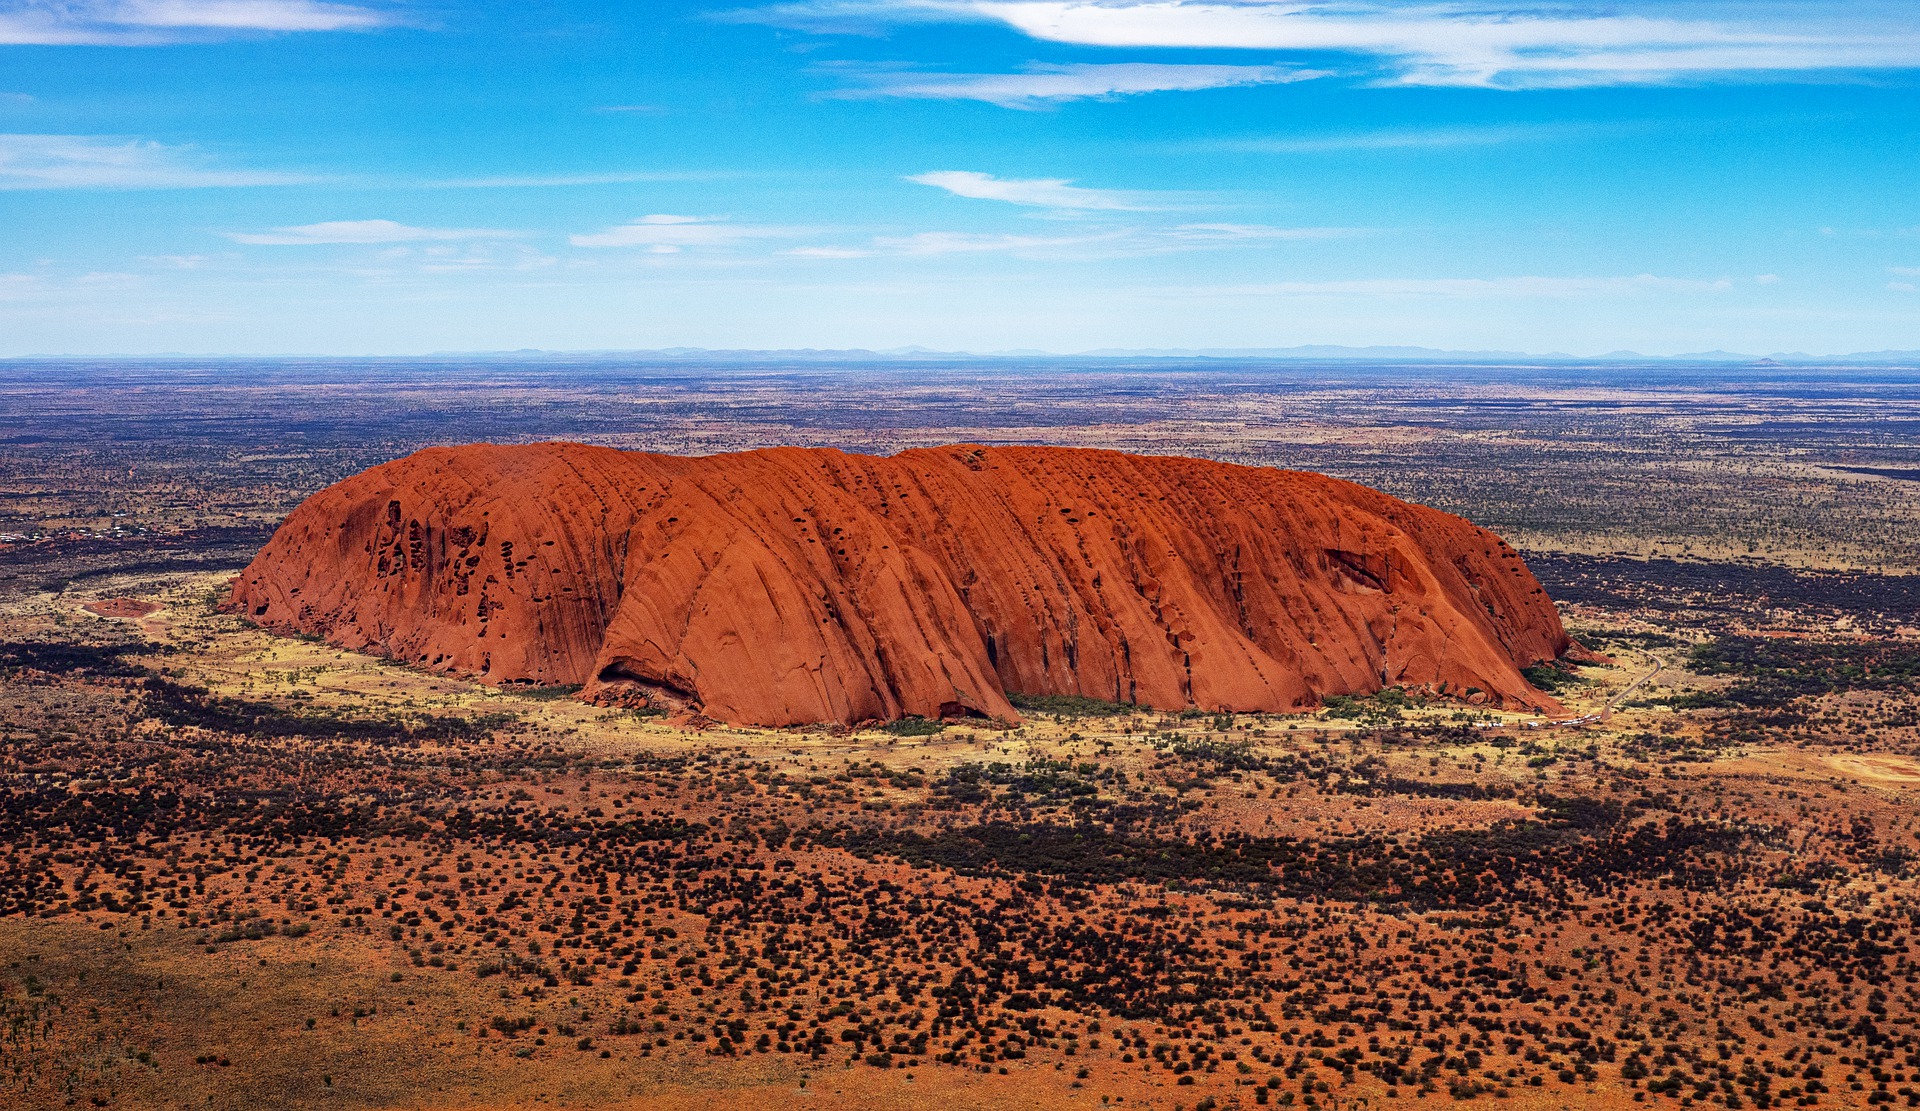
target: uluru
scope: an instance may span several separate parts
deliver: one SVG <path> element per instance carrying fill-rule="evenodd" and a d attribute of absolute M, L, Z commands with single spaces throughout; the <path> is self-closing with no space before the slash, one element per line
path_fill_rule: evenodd
<path fill-rule="evenodd" d="M 1558 709 L 1519 672 L 1573 647 L 1549 598 L 1509 544 L 1464 519 L 1319 474 L 1100 450 L 962 445 L 872 456 L 791 447 L 689 458 L 565 443 L 433 447 L 373 468 L 312 495 L 292 513 L 233 585 L 230 606 L 262 626 L 493 683 L 581 684 L 588 698 L 702 714 L 727 723 L 776 726 L 925 717 L 1018 719 L 1008 693 L 1081 696 L 1166 709 L 1290 712 L 1313 709 L 1325 698 L 1402 686 L 1509 708 Z"/>

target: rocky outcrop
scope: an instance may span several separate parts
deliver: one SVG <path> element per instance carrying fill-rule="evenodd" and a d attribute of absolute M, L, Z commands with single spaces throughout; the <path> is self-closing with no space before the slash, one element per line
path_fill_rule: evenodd
<path fill-rule="evenodd" d="M 489 681 L 584 684 L 590 697 L 673 706 L 734 723 L 776 725 L 924 716 L 1017 718 L 1005 692 L 1083 695 L 1168 709 L 1309 710 L 1324 697 L 1405 685 L 1507 706 L 1557 709 L 1517 671 L 1570 648 L 1552 603 L 1513 549 L 1468 521 L 1325 476 L 1193 459 L 1074 449 L 955 446 L 876 458 L 818 449 L 776 449 L 706 457 L 653 455 L 571 444 L 434 448 L 376 467 L 316 494 L 295 510 L 233 586 L 231 605 L 262 625 Z"/>

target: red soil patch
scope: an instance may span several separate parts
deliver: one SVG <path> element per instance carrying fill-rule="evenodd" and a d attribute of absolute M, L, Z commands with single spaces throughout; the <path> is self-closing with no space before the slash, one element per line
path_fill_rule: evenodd
<path fill-rule="evenodd" d="M 135 620 L 149 615 L 163 608 L 159 603 L 127 598 L 107 598 L 84 604 L 81 608 L 86 612 L 104 617 Z"/>

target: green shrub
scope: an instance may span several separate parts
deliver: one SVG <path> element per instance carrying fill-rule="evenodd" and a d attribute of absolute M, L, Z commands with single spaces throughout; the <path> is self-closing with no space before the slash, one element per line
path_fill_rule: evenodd
<path fill-rule="evenodd" d="M 1034 695 L 1009 692 L 1007 697 L 1014 707 L 1024 712 L 1047 713 L 1066 718 L 1116 716 L 1134 713 L 1144 708 L 1133 704 L 1107 701 L 1082 695 Z"/>

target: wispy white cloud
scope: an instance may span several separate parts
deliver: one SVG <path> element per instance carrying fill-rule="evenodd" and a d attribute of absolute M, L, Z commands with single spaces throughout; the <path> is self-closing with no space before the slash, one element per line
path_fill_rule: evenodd
<path fill-rule="evenodd" d="M 1000 201 L 1021 206 L 1065 210 L 1144 211 L 1152 208 L 1133 194 L 1075 186 L 1069 179 L 1001 179 L 989 174 L 971 171 L 934 171 L 905 177 L 907 181 L 939 188 L 961 197 Z"/>
<path fill-rule="evenodd" d="M 1347 238 L 1370 234 L 1372 229 L 1332 227 L 1280 227 L 1276 226 L 1222 223 L 1193 223 L 1178 225 L 1157 233 L 1172 243 L 1211 244 L 1249 244 L 1261 242 Z"/>
<path fill-rule="evenodd" d="M 132 273 L 117 271 L 89 271 L 81 274 L 73 279 L 74 284 L 83 288 L 102 289 L 122 289 L 137 285 L 142 281 L 140 276 Z"/>
<path fill-rule="evenodd" d="M 861 259 L 879 256 L 916 257 L 999 254 L 1030 258 L 1125 258 L 1252 246 L 1283 241 L 1338 238 L 1367 234 L 1365 229 L 1325 228 L 1294 228 L 1236 224 L 1182 224 L 1169 227 L 1114 227 L 1060 235 L 933 231 L 896 236 L 880 236 L 861 246 L 807 246 L 781 252 L 792 257 L 823 259 Z"/>
<path fill-rule="evenodd" d="M 149 45 L 222 33 L 276 33 L 366 31 L 394 24 L 390 14 L 367 7 L 311 0 L 0 0 L 0 45 Z"/>
<path fill-rule="evenodd" d="M 420 187 L 454 189 L 534 188 L 554 188 L 679 181 L 707 180 L 731 175 L 699 171 L 633 171 L 625 172 L 537 175 L 505 175 L 431 180 L 417 183 Z"/>
<path fill-rule="evenodd" d="M 1676 294 L 1713 294 L 1733 289 L 1733 283 L 1727 279 L 1709 280 L 1681 279 L 1643 274 L 1617 277 L 1562 277 L 1524 276 L 1496 278 L 1372 279 L 1317 281 L 1288 281 L 1228 287 L 1210 287 L 1202 292 L 1212 295 L 1275 296 L 1423 297 L 1471 299 L 1519 298 L 1578 298 L 1631 296 L 1655 293 Z"/>
<path fill-rule="evenodd" d="M 1910 5 L 1814 3 L 1808 0 L 1743 5 L 1682 0 L 1629 0 L 1604 8 L 1575 4 L 1557 8 L 1376 0 L 1323 4 L 1294 0 L 800 0 L 760 9 L 758 18 L 826 31 L 839 26 L 856 31 L 881 20 L 965 20 L 1001 23 L 1039 40 L 1113 48 L 1179 48 L 1330 52 L 1362 56 L 1384 71 L 1383 80 L 1414 84 L 1528 88 L 1661 83 L 1859 70 L 1920 68 L 1920 21 Z"/>
<path fill-rule="evenodd" d="M 389 24 L 390 17 L 367 8 L 315 0 L 122 0 L 116 3 L 81 5 L 82 10 L 91 10 L 102 22 L 157 27 L 207 28 L 288 32 L 366 30 Z"/>
<path fill-rule="evenodd" d="M 322 180 L 314 175 L 217 167 L 205 152 L 191 145 L 172 145 L 126 136 L 35 134 L 0 134 L 0 189 L 105 188 L 142 189 L 257 186 L 311 184 Z M 725 172 L 660 170 L 543 174 L 511 174 L 422 180 L 375 177 L 329 177 L 324 180 L 385 187 L 437 189 L 536 189 L 705 180 L 738 176 Z"/>
<path fill-rule="evenodd" d="M 411 264 L 419 273 L 432 274 L 471 273 L 481 271 L 528 271 L 548 269 L 556 265 L 559 260 L 524 243 L 483 240 L 457 243 L 436 243 L 417 246 L 394 246 L 382 252 L 382 259 L 392 265 L 403 267 Z"/>
<path fill-rule="evenodd" d="M 1394 129 L 1336 134 L 1278 136 L 1215 140 L 1193 145 L 1209 150 L 1249 153 L 1302 154 L 1478 148 L 1528 142 L 1549 142 L 1564 139 L 1626 132 L 1629 127 L 1615 123 L 1556 123 L 1444 127 L 1417 129 Z"/>
<path fill-rule="evenodd" d="M 875 238 L 874 245 L 879 251 L 890 254 L 912 256 L 1003 253 L 1019 254 L 1056 253 L 1062 250 L 1084 251 L 1095 246 L 1115 244 L 1125 233 L 1109 233 L 1074 236 L 1029 236 L 1013 234 L 971 233 L 932 231 L 903 236 Z"/>
<path fill-rule="evenodd" d="M 858 67 L 833 67 L 858 85 L 829 95 L 847 99 L 894 98 L 974 100 L 1011 108 L 1032 109 L 1070 100 L 1103 99 L 1163 91 L 1189 91 L 1294 82 L 1325 76 L 1327 71 L 1256 66 L 1133 63 L 1034 65 L 1019 73 L 943 73 Z"/>
<path fill-rule="evenodd" d="M 573 246 L 593 248 L 641 248 L 654 253 L 669 254 L 692 248 L 729 247 L 757 239 L 778 238 L 801 234 L 800 230 L 767 225 L 739 224 L 716 218 L 677 215 L 655 214 L 596 233 L 571 235 L 569 241 Z"/>
<path fill-rule="evenodd" d="M 224 169 L 209 166 L 204 155 L 195 148 L 122 137 L 86 135 L 0 134 L 0 190 L 84 188 L 123 189 L 157 189 L 254 186 L 299 184 L 313 180 L 303 175 Z"/>
<path fill-rule="evenodd" d="M 41 289 L 42 282 L 36 275 L 21 273 L 0 273 L 0 302 L 22 300 Z"/>
<path fill-rule="evenodd" d="M 788 249 L 780 253 L 792 257 L 820 259 L 858 259 L 871 257 L 878 252 L 870 249 L 828 246 L 810 246 Z"/>
<path fill-rule="evenodd" d="M 523 233 L 497 229 L 417 227 L 383 219 L 333 221 L 277 228 L 255 233 L 227 233 L 226 237 L 241 244 L 290 246 L 390 244 L 511 238 L 517 237 Z"/>

